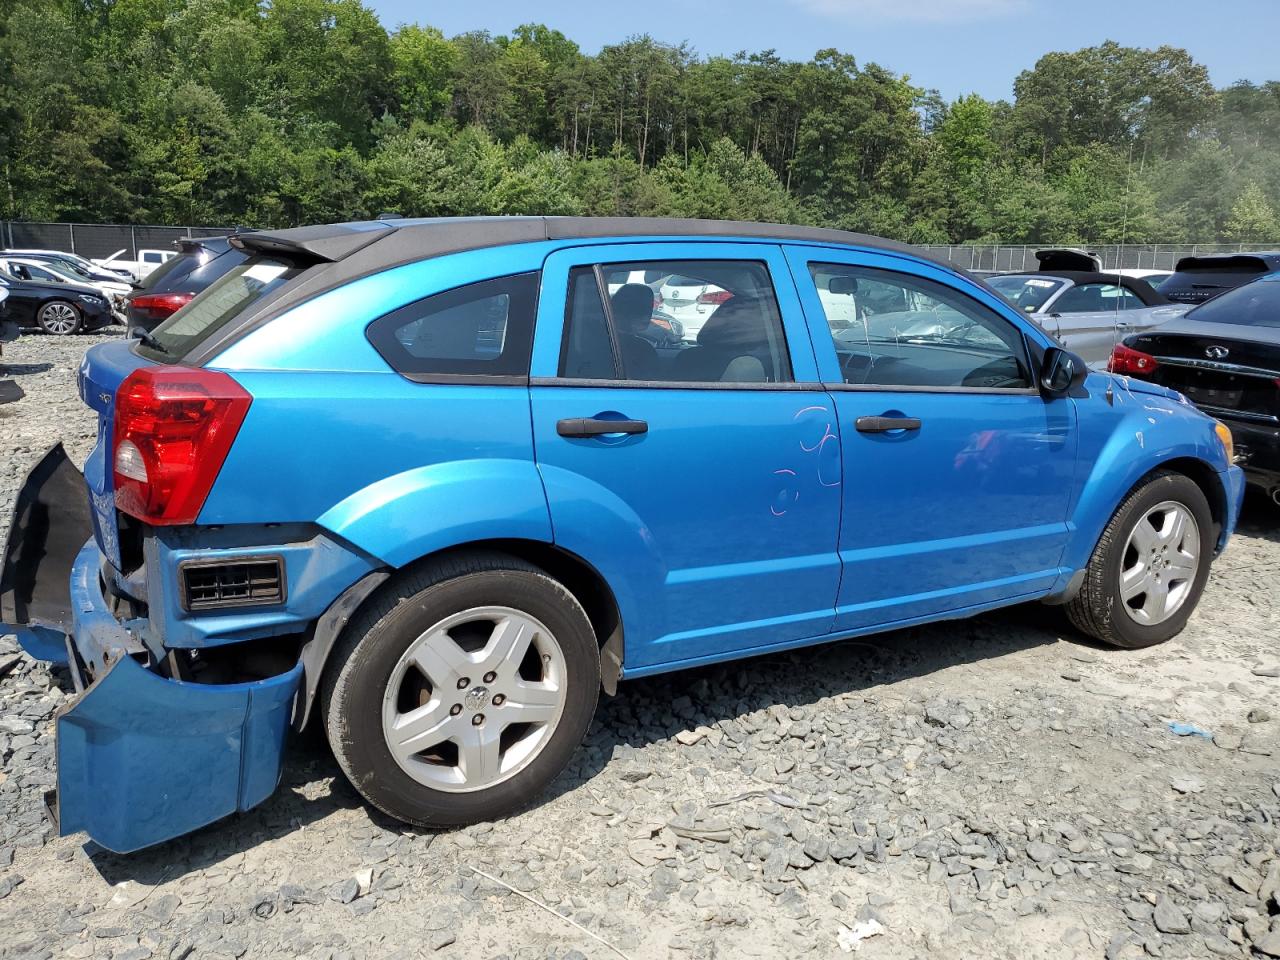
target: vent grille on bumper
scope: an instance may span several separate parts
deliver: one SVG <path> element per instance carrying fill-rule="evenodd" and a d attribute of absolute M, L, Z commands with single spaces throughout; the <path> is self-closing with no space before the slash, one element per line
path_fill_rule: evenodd
<path fill-rule="evenodd" d="M 240 558 L 224 561 L 187 561 L 180 565 L 181 594 L 184 608 L 190 611 L 263 604 L 278 604 L 284 602 L 285 592 L 283 561 L 280 557 Z"/>

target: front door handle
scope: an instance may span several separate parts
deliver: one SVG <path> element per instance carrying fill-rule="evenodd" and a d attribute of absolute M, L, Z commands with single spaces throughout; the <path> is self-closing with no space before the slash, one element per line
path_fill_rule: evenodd
<path fill-rule="evenodd" d="M 858 418 L 855 422 L 856 431 L 866 433 L 882 433 L 897 430 L 918 430 L 921 426 L 921 420 L 917 418 L 876 416 L 864 416 Z"/>
<path fill-rule="evenodd" d="M 593 437 L 611 434 L 645 434 L 649 428 L 647 422 L 642 420 L 619 420 L 588 418 L 570 418 L 557 421 L 557 432 L 559 436 L 574 438 Z"/>

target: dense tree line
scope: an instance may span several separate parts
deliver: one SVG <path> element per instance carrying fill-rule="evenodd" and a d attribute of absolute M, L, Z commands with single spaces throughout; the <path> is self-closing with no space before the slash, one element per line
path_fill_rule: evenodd
<path fill-rule="evenodd" d="M 526 24 L 505 37 L 475 32 L 449 38 L 431 27 L 402 26 L 390 32 L 360 0 L 0 0 L 0 217 L 21 219 L 201 224 L 288 225 L 399 212 L 409 215 L 566 213 L 702 216 L 809 222 L 861 230 L 917 242 L 1280 241 L 1280 82 L 1214 89 L 1204 68 L 1182 49 L 1141 50 L 1110 43 L 1072 53 L 1050 53 L 1015 79 L 1011 102 L 968 96 L 949 102 L 887 69 L 826 48 L 806 62 L 784 60 L 771 51 L 711 57 L 646 36 L 631 37 L 588 55 L 556 29 Z"/>

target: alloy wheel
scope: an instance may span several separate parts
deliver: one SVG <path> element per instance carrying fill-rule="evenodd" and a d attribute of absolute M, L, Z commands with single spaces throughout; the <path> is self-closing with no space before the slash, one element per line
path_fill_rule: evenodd
<path fill-rule="evenodd" d="M 1136 622 L 1145 626 L 1152 626 L 1163 622 L 1177 613 L 1190 595 L 1198 571 L 1201 547 L 1199 530 L 1195 518 L 1186 506 L 1176 501 L 1165 501 L 1149 509 L 1137 522 L 1127 541 L 1120 572 L 1120 595 L 1125 612 Z"/>
<path fill-rule="evenodd" d="M 422 785 L 445 792 L 472 792 L 494 786 L 525 769 L 549 742 L 564 710 L 566 687 L 566 660 L 558 642 L 546 627 L 528 614 L 506 606 L 467 609 L 436 623 L 411 643 L 391 673 L 383 698 L 382 715 L 384 741 L 400 769 Z"/>
<path fill-rule="evenodd" d="M 74 308 L 67 304 L 61 303 L 50 303 L 43 307 L 40 313 L 40 326 L 49 333 L 57 335 L 67 335 L 73 332 L 77 327 L 79 318 Z"/>

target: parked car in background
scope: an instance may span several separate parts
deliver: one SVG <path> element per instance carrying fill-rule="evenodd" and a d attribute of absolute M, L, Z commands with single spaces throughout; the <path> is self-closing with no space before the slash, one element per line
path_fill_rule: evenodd
<path fill-rule="evenodd" d="M 9 289 L 6 282 L 0 277 L 0 358 L 3 358 L 3 345 L 17 339 L 20 332 L 18 324 L 8 318 L 5 305 L 9 294 Z M 0 404 L 15 402 L 25 395 L 21 388 L 14 380 L 0 378 Z M 0 374 L 4 371 L 0 363 Z"/>
<path fill-rule="evenodd" d="M 175 257 L 178 253 L 173 250 L 143 248 L 137 251 L 137 258 L 133 260 L 121 259 L 121 255 L 125 253 L 124 249 L 118 250 L 109 257 L 93 261 L 104 268 L 128 271 L 138 280 L 142 280 L 157 268 Z"/>
<path fill-rule="evenodd" d="M 23 279 L 0 266 L 8 293 L 4 306 L 7 318 L 23 327 L 37 327 L 49 334 L 66 335 L 98 329 L 116 322 L 109 298 L 95 286 L 61 280 Z M 30 278 L 40 268 L 34 266 L 16 265 Z"/>
<path fill-rule="evenodd" d="M 132 337 L 148 332 L 186 305 L 198 294 L 246 260 L 248 255 L 233 246 L 227 237 L 182 239 L 176 242 L 176 254 L 146 276 L 126 299 L 126 335 Z"/>
<path fill-rule="evenodd" d="M 1114 371 L 1177 390 L 1208 414 L 1219 418 L 1230 427 L 1247 479 L 1280 505 L 1280 273 L 1266 275 L 1226 292 L 1157 330 L 1129 336 L 1115 350 L 1110 367 Z"/>
<path fill-rule="evenodd" d="M 1113 273 L 1054 270 L 1027 274 L 1014 274 L 989 278 L 986 282 L 1092 366 L 1105 366 L 1116 342 L 1128 334 L 1158 326 L 1182 315 L 1189 307 L 1170 303 L 1142 279 Z"/>
<path fill-rule="evenodd" d="M 1172 276 L 1173 271 L 1147 268 L 1123 268 L 1112 272 L 1125 276 L 1132 277 L 1146 281 L 1154 289 L 1159 291 L 1163 282 Z"/>
<path fill-rule="evenodd" d="M 1172 301 L 1194 305 L 1210 299 L 1266 274 L 1280 270 L 1280 252 L 1258 252 L 1251 253 L 1202 255 L 1182 258 L 1176 263 L 1174 274 L 1161 283 L 1161 293 Z"/>
<path fill-rule="evenodd" d="M 0 269 L 17 279 L 90 286 L 99 291 L 111 303 L 112 312 L 116 319 L 123 321 L 125 298 L 132 289 L 132 285 L 118 280 L 113 282 L 92 280 L 77 274 L 72 267 L 53 261 L 42 261 L 16 257 L 0 256 Z"/>
<path fill-rule="evenodd" d="M 106 282 L 123 282 L 131 284 L 137 279 L 130 271 L 118 269 L 110 269 L 100 266 L 84 257 L 71 253 L 60 251 L 32 249 L 12 249 L 3 251 L 2 255 L 50 262 L 74 267 L 78 275 L 88 280 Z"/>
<path fill-rule="evenodd" d="M 697 342 L 698 333 L 710 320 L 721 305 L 731 298 L 731 292 L 702 278 L 688 276 L 681 274 L 672 274 L 661 279 L 658 288 L 662 309 L 681 324 L 682 338 L 689 342 Z"/>
<path fill-rule="evenodd" d="M 572 760 L 598 703 L 623 680 L 1039 600 L 1062 605 L 1080 630 L 1119 647 L 1148 647 L 1180 633 L 1236 523 L 1243 485 L 1227 429 L 1164 388 L 1094 372 L 986 285 L 901 245 L 829 229 L 704 221 L 503 217 L 343 224 L 241 235 L 231 242 L 245 258 L 146 338 L 98 345 L 85 354 L 79 389 L 100 423 L 83 478 L 59 446 L 44 457 L 19 491 L 0 576 L 0 612 L 30 653 L 67 660 L 79 695 L 58 710 L 55 809 L 61 834 L 82 831 L 116 852 L 151 845 L 262 802 L 277 788 L 289 728 L 322 723 L 341 769 L 369 803 L 406 823 L 442 827 L 507 816 L 531 802 Z M 610 295 L 608 277 L 633 270 L 694 280 L 728 294 L 690 343 L 662 351 L 636 337 L 654 308 L 646 284 L 623 284 Z M 825 309 L 816 276 L 845 294 L 920 305 L 947 329 L 906 338 L 843 337 L 850 327 Z"/>

